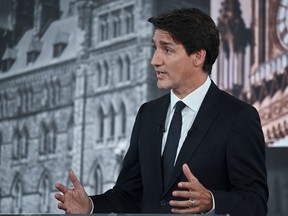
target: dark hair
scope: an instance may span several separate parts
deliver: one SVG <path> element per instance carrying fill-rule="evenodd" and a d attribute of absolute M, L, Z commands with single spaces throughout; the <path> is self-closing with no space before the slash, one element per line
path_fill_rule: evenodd
<path fill-rule="evenodd" d="M 169 32 L 174 40 L 178 42 L 182 43 L 188 55 L 190 55 L 193 53 L 202 49 L 206 50 L 206 56 L 204 65 L 203 70 L 209 74 L 211 74 L 212 65 L 213 65 L 218 55 L 219 45 L 219 30 L 210 16 L 200 10 L 196 8 L 184 8 L 180 9 L 176 9 L 162 14 L 156 17 L 152 17 L 147 20 L 153 24 L 156 29 L 160 29 Z"/>

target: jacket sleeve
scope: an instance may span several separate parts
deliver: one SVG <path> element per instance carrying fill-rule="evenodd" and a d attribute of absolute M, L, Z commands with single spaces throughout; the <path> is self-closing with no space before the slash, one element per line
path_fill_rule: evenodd
<path fill-rule="evenodd" d="M 133 127 L 129 148 L 124 159 L 123 166 L 114 187 L 103 194 L 99 195 L 91 196 L 94 206 L 93 214 L 94 213 L 139 213 L 141 209 L 142 193 L 142 188 L 141 171 L 139 162 L 138 147 L 138 139 L 139 125 L 140 123 L 142 106 L 139 110 Z"/>
<path fill-rule="evenodd" d="M 231 191 L 222 191 L 212 190 L 215 200 L 215 214 L 224 214 L 228 213 L 234 216 L 240 215 L 253 216 L 261 216 L 267 214 L 267 202 L 268 198 L 267 175 L 265 164 L 265 143 L 259 116 L 257 111 L 253 106 L 248 106 L 239 114 L 234 123 L 232 129 L 228 137 L 228 142 L 226 146 L 226 161 L 228 172 Z"/>

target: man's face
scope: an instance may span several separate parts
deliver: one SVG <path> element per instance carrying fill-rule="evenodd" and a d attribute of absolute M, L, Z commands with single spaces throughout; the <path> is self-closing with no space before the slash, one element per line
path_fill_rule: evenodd
<path fill-rule="evenodd" d="M 155 32 L 152 40 L 155 51 L 151 63 L 154 67 L 156 74 L 158 80 L 157 83 L 158 88 L 165 89 L 172 89 L 177 95 L 177 93 L 181 94 L 183 91 L 187 91 L 191 86 L 192 79 L 193 73 L 193 53 L 189 57 L 184 47 L 181 43 L 175 42 L 171 36 L 168 32 L 163 30 L 157 29 Z"/>

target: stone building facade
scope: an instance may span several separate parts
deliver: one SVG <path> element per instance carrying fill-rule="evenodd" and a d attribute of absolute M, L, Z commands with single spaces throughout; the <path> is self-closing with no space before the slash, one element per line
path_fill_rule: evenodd
<path fill-rule="evenodd" d="M 55 193 L 54 184 L 60 182 L 69 185 L 68 170 L 73 169 L 83 184 L 88 193 L 100 193 L 113 186 L 118 175 L 123 157 L 128 147 L 131 131 L 137 111 L 142 103 L 163 94 L 155 85 L 156 79 L 150 63 L 152 52 L 151 40 L 154 28 L 146 22 L 148 18 L 159 11 L 178 6 L 197 5 L 209 13 L 209 1 L 196 1 L 192 4 L 187 1 L 177 1 L 127 0 L 82 0 L 70 1 L 70 8 L 66 17 L 60 17 L 60 0 L 7 1 L 1 0 L 1 5 L 6 7 L 4 19 L 0 18 L 1 25 L 0 30 L 5 33 L 1 40 L 7 45 L 1 46 L 0 105 L 0 183 L 0 213 L 58 213 L 57 202 L 53 197 Z"/>
<path fill-rule="evenodd" d="M 153 50 L 151 44 L 153 33 L 152 25 L 147 22 L 147 18 L 162 11 L 172 8 L 186 6 L 194 6 L 214 15 L 221 32 L 221 44 L 219 57 L 213 69 L 212 78 L 222 89 L 254 105 L 260 112 L 267 145 L 276 145 L 287 138 L 287 57 L 287 42 L 285 17 L 287 9 L 285 0 L 267 0 L 263 5 L 261 0 L 252 0 L 251 5 L 251 26 L 244 23 L 240 4 L 246 1 L 232 0 L 99 0 L 70 0 L 69 9 L 65 15 L 61 15 L 61 5 L 65 0 L 0 0 L 0 156 L 0 213 L 58 213 L 54 184 L 59 181 L 69 186 L 68 170 L 73 169 L 89 194 L 99 194 L 113 186 L 118 175 L 124 155 L 128 147 L 131 131 L 138 108 L 144 102 L 162 95 L 164 91 L 157 90 L 155 75 L 150 63 Z M 283 180 L 283 174 L 273 173 L 270 184 Z M 285 201 L 285 192 L 280 197 Z M 280 185 L 287 189 L 283 181 Z M 284 206 L 280 206 L 284 212 Z"/>

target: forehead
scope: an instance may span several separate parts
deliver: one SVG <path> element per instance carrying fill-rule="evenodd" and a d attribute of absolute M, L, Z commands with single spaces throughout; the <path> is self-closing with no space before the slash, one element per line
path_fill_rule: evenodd
<path fill-rule="evenodd" d="M 152 42 L 157 43 L 162 41 L 165 42 L 173 44 L 177 44 L 175 40 L 173 38 L 169 32 L 159 29 L 156 29 L 154 33 L 154 35 L 152 41 Z"/>

